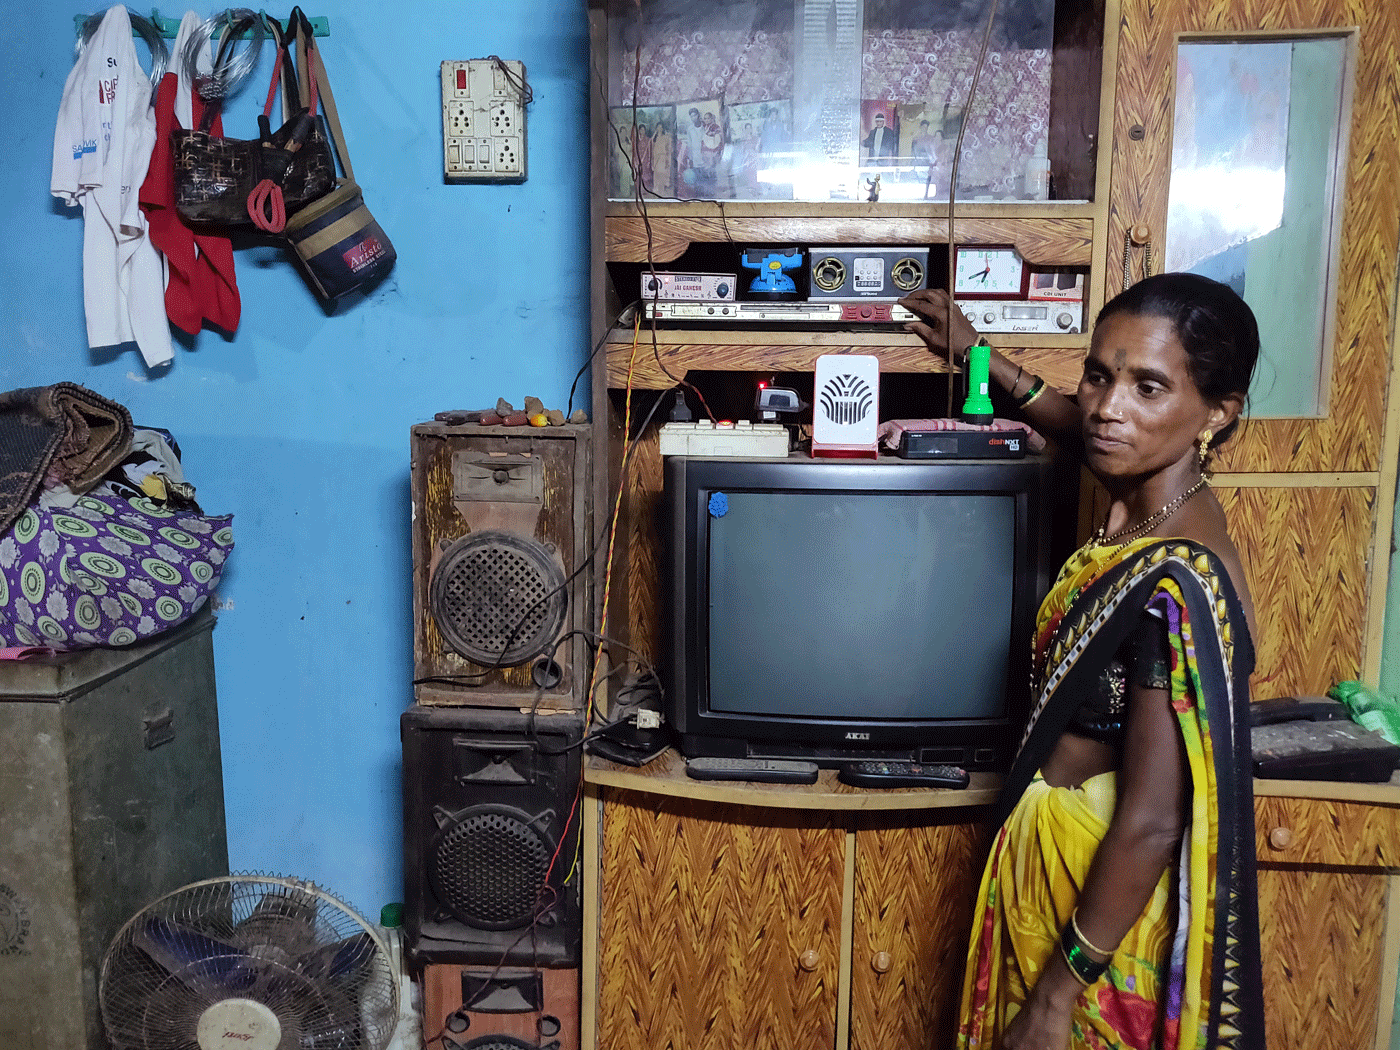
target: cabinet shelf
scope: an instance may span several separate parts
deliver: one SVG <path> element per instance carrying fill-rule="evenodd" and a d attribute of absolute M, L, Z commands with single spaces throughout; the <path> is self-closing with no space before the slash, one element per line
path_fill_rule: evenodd
<path fill-rule="evenodd" d="M 690 370 L 773 372 L 811 372 L 818 356 L 842 352 L 874 354 L 880 358 L 883 373 L 947 373 L 946 360 L 930 352 L 918 338 L 897 328 L 887 331 L 799 331 L 697 330 L 692 328 L 655 331 L 643 330 L 633 359 L 631 332 L 615 331 L 606 346 L 608 386 L 620 390 L 628 385 L 629 359 L 631 363 L 631 386 L 635 389 L 665 389 Z M 1088 335 L 1006 335 L 990 337 L 992 342 L 1015 361 L 1060 389 L 1072 389 L 1077 382 L 1082 354 L 1088 346 Z"/>
<path fill-rule="evenodd" d="M 874 205 L 767 205 L 703 203 L 664 204 L 649 204 L 644 217 L 635 204 L 611 205 L 604 222 L 606 262 L 668 263 L 680 257 L 692 243 L 859 244 L 895 244 L 928 245 L 947 243 L 946 206 Z M 1032 265 L 1075 267 L 1089 266 L 1093 254 L 1094 206 L 1085 204 L 1022 205 L 979 204 L 977 211 L 957 209 L 954 236 L 960 243 L 1013 244 Z"/>

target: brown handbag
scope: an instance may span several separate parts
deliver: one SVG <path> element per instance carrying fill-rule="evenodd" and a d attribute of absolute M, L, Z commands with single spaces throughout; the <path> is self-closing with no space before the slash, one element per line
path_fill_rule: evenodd
<path fill-rule="evenodd" d="M 317 94 L 313 80 L 308 106 L 300 108 L 296 74 L 281 26 L 275 18 L 267 19 L 279 46 L 265 108 L 259 119 L 260 137 L 254 141 L 214 136 L 207 130 L 219 108 L 213 104 L 206 106 L 199 130 L 174 129 L 172 139 L 176 211 L 190 226 L 257 227 L 273 233 L 281 232 L 286 217 L 332 190 L 336 184 L 335 162 L 328 139 L 317 112 Z M 280 81 L 292 115 L 275 133 L 270 130 L 269 116 Z"/>

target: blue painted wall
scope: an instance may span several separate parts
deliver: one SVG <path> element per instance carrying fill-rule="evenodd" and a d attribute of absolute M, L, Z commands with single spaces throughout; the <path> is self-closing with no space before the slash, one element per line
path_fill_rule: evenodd
<path fill-rule="evenodd" d="M 86 346 L 80 268 L 83 218 L 49 195 L 53 123 L 73 57 L 74 17 L 103 7 L 0 0 L 0 13 L 15 32 L 0 83 L 8 143 L 0 177 L 0 390 L 72 380 L 128 406 L 137 422 L 171 429 L 206 512 L 233 514 L 236 546 L 220 589 L 215 645 L 231 865 L 314 879 L 372 916 L 402 893 L 399 714 L 412 699 L 408 428 L 444 409 L 493 405 L 499 395 L 519 406 L 528 393 L 564 409 L 572 379 L 587 355 L 587 33 L 585 5 L 574 0 L 387 5 L 369 0 L 326 0 L 303 9 L 330 18 L 331 36 L 321 42 L 359 183 L 399 255 L 397 268 L 372 296 L 328 314 L 279 251 L 256 246 L 236 254 L 244 318 L 232 339 L 208 330 L 178 345 L 172 366 L 148 371 L 134 345 L 93 351 Z M 450 186 L 443 183 L 439 62 L 492 55 L 524 61 L 534 96 L 528 118 L 529 181 L 511 186 Z M 249 85 L 225 113 L 228 134 L 253 136 L 271 68 L 270 50 Z M 184 7 L 159 8 L 161 15 L 179 18 Z"/>

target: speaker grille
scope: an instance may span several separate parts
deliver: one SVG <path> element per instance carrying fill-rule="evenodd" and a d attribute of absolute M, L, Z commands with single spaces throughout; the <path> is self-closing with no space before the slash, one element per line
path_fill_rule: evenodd
<path fill-rule="evenodd" d="M 465 1044 L 459 1044 L 463 1050 L 537 1050 L 539 1043 L 529 1043 L 511 1036 L 497 1034 L 480 1037 Z"/>
<path fill-rule="evenodd" d="M 434 891 L 439 901 L 460 921 L 481 929 L 513 929 L 526 925 L 536 916 L 554 847 L 536 828 L 539 819 L 507 806 L 481 806 L 462 811 L 440 830 L 433 853 L 431 872 Z"/>
<path fill-rule="evenodd" d="M 545 652 L 559 635 L 566 617 L 567 601 L 564 575 L 546 546 L 533 539 L 494 530 L 483 530 L 456 541 L 445 553 L 434 572 L 430 587 L 430 610 L 446 641 L 462 656 L 484 666 L 513 666 Z"/>

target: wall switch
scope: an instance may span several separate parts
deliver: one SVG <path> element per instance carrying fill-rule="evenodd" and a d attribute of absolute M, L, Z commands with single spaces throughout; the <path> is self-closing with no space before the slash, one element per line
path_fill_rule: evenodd
<path fill-rule="evenodd" d="M 486 59 L 441 62 L 444 156 L 444 179 L 453 182 L 524 182 L 527 176 L 525 68 L 523 62 Z"/>

